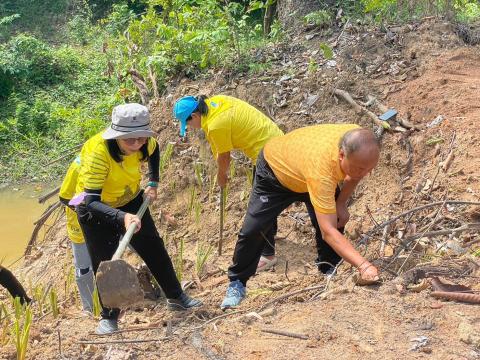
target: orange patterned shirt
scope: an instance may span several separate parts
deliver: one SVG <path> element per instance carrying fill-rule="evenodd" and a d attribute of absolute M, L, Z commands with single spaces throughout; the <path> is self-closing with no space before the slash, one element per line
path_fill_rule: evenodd
<path fill-rule="evenodd" d="M 339 142 L 345 133 L 360 126 L 353 124 L 324 124 L 297 129 L 285 135 L 271 139 L 264 147 L 264 157 L 281 184 L 292 191 L 300 193 L 308 192 L 314 208 L 321 213 L 328 214 L 336 213 L 335 191 L 338 183 L 344 180 L 345 176 L 339 165 Z"/>

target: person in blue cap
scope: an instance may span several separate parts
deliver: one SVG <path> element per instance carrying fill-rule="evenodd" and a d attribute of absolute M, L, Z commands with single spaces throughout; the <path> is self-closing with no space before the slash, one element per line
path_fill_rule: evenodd
<path fill-rule="evenodd" d="M 273 121 L 260 111 L 248 103 L 236 98 L 225 95 L 218 95 L 210 97 L 201 95 L 196 97 L 192 96 L 186 96 L 177 100 L 173 108 L 173 116 L 180 121 L 180 133 L 182 137 L 186 136 L 187 127 L 197 129 L 201 128 L 205 134 L 218 165 L 217 174 L 217 180 L 220 187 L 224 189 L 228 180 L 228 173 L 231 159 L 230 154 L 233 149 L 242 151 L 255 165 L 258 155 L 268 140 L 284 134 Z M 275 265 L 277 261 L 275 254 L 275 242 L 274 237 L 277 231 L 277 223 L 275 220 L 265 236 L 267 240 L 257 267 L 257 271 L 267 270 Z"/>

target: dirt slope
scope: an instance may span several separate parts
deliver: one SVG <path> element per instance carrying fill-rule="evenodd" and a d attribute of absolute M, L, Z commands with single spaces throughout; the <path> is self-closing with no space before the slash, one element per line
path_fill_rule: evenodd
<path fill-rule="evenodd" d="M 127 311 L 121 319 L 122 328 L 151 326 L 155 329 L 122 333 L 106 339 L 90 335 L 97 321 L 82 315 L 70 288 L 65 296 L 66 279 L 70 266 L 70 254 L 62 223 L 58 224 L 49 242 L 43 243 L 24 268 L 24 276 L 33 283 L 52 284 L 59 289 L 63 309 L 58 320 L 49 315 L 35 322 L 29 353 L 30 358 L 50 359 L 59 357 L 59 333 L 63 357 L 75 359 L 296 359 L 401 359 L 405 358 L 460 359 L 480 359 L 478 306 L 439 301 L 432 298 L 428 289 L 418 293 L 410 291 L 392 275 L 423 263 L 453 267 L 459 264 L 465 269 L 462 276 L 447 272 L 445 278 L 479 289 L 479 270 L 466 259 L 478 246 L 479 232 L 433 237 L 419 250 L 403 252 L 397 261 L 390 256 L 398 249 L 403 234 L 415 234 L 435 220 L 428 230 L 437 231 L 480 220 L 475 208 L 458 206 L 431 208 L 397 224 L 388 231 L 382 257 L 380 247 L 381 231 L 362 249 L 382 267 L 385 282 L 377 287 L 352 289 L 350 266 L 342 266 L 337 277 L 328 283 L 329 289 L 342 289 L 323 300 L 313 299 L 321 290 L 300 293 L 277 302 L 271 312 L 261 313 L 264 304 L 281 295 L 315 285 L 327 285 L 326 280 L 318 274 L 313 265 L 315 254 L 312 230 L 302 205 L 294 205 L 280 216 L 277 252 L 280 260 L 274 271 L 258 275 L 249 282 L 249 295 L 242 305 L 244 311 L 209 323 L 205 322 L 223 314 L 218 307 L 224 293 L 227 280 L 225 271 L 229 264 L 248 198 L 248 161 L 236 155 L 235 174 L 227 203 L 226 234 L 224 256 L 210 256 L 201 278 L 187 290 L 204 301 L 206 306 L 194 313 L 172 314 L 165 311 L 163 299 Z M 197 244 L 215 244 L 218 236 L 218 198 L 210 181 L 214 168 L 208 147 L 199 135 L 191 136 L 186 144 L 178 142 L 178 128 L 172 125 L 170 111 L 173 99 L 188 93 L 225 93 L 240 97 L 262 109 L 286 130 L 317 123 L 336 122 L 355 122 L 366 127 L 372 126 L 368 118 L 359 116 L 345 103 L 332 96 L 332 88 L 348 90 L 357 102 L 366 102 L 368 94 L 399 111 L 399 115 L 421 128 L 417 131 L 384 133 L 380 165 L 357 189 L 351 207 L 352 217 L 347 229 L 352 240 L 392 216 L 420 205 L 445 199 L 480 200 L 479 164 L 480 76 L 480 48 L 466 46 L 459 40 L 450 24 L 428 21 L 422 23 L 391 28 L 389 32 L 352 26 L 328 39 L 298 37 L 284 44 L 257 54 L 260 63 L 270 61 L 272 66 L 261 73 L 250 75 L 219 72 L 195 81 L 184 79 L 170 85 L 169 94 L 152 104 L 155 127 L 163 151 L 169 141 L 175 143 L 173 157 L 164 175 L 161 199 L 153 207 L 153 212 L 172 257 L 178 259 L 181 240 L 185 243 L 183 279 L 194 280 Z M 335 62 L 324 60 L 317 44 L 324 41 L 337 43 Z M 149 339 L 159 338 L 157 342 L 83 345 L 77 341 Z M 265 328 L 309 335 L 308 341 L 261 332 Z M 461 245 L 472 243 L 465 253 L 437 249 L 447 241 Z M 439 163 L 447 158 L 451 150 L 456 156 L 447 170 L 439 169 Z M 0 358 L 13 358 L 14 350 L 11 344 L 0 349 Z M 427 127 L 439 114 L 445 118 L 438 126 Z M 172 325 L 173 335 L 165 341 L 167 323 Z M 200 194 L 192 198 L 191 189 L 195 184 Z M 254 315 L 245 318 L 245 312 L 260 313 L 261 319 Z M 175 224 L 166 220 L 165 214 L 175 217 Z M 194 169 L 194 162 L 201 177 L 201 185 Z M 131 262 L 139 262 L 132 254 Z"/>

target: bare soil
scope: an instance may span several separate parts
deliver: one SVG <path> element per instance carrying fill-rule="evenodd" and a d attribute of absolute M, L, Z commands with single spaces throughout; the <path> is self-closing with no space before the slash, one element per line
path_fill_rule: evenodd
<path fill-rule="evenodd" d="M 474 231 L 446 236 L 431 236 L 425 243 L 412 245 L 395 260 L 393 255 L 407 234 L 452 228 L 479 221 L 479 207 L 463 206 L 433 207 L 400 221 L 385 234 L 386 245 L 380 254 L 382 231 L 373 235 L 368 246 L 357 246 L 382 268 L 383 283 L 368 287 L 353 287 L 351 266 L 341 265 L 338 276 L 329 281 L 319 274 L 313 264 L 315 258 L 314 237 L 303 205 L 295 204 L 280 216 L 277 251 L 279 262 L 274 270 L 257 275 L 248 283 L 248 295 L 240 310 L 215 321 L 207 321 L 224 314 L 219 308 L 227 283 L 226 273 L 248 200 L 250 185 L 246 176 L 250 164 L 238 154 L 227 205 L 224 255 L 210 255 L 200 279 L 195 274 L 197 243 L 215 245 L 218 238 L 218 197 L 209 180 L 215 169 L 208 147 L 200 133 L 190 137 L 186 143 L 179 142 L 177 127 L 173 126 L 170 111 L 173 99 L 188 93 L 227 93 L 241 98 L 262 109 L 286 131 L 316 123 L 353 122 L 372 128 L 370 120 L 357 114 L 345 103 L 331 95 L 334 88 L 348 90 L 357 102 L 366 102 L 368 94 L 399 111 L 399 115 L 421 128 L 417 131 L 387 132 L 383 135 L 383 150 L 379 166 L 357 189 L 350 207 L 351 219 L 346 229 L 353 242 L 377 224 L 417 206 L 447 199 L 480 202 L 480 159 L 478 122 L 480 118 L 480 48 L 465 46 L 448 23 L 428 19 L 421 23 L 394 27 L 388 31 L 352 26 L 328 39 L 318 36 L 306 41 L 304 33 L 257 55 L 260 63 L 267 59 L 272 63 L 268 69 L 256 74 L 235 74 L 219 71 L 197 81 L 182 79 L 169 85 L 169 94 L 150 104 L 162 151 L 169 141 L 175 143 L 174 154 L 162 180 L 160 200 L 152 206 L 152 211 L 172 257 L 178 257 L 182 239 L 185 245 L 183 279 L 194 280 L 187 292 L 206 303 L 201 309 L 187 313 L 170 313 L 165 310 L 165 300 L 149 301 L 134 309 L 126 309 L 121 318 L 121 328 L 138 330 L 107 337 L 92 335 L 97 320 L 81 313 L 78 299 L 71 288 L 65 293 L 71 258 L 63 222 L 57 223 L 49 238 L 38 246 L 19 271 L 28 284 L 52 284 L 58 291 L 61 304 L 61 315 L 55 320 L 51 314 L 35 319 L 27 357 L 40 360 L 57 358 L 80 359 L 361 359 L 480 359 L 480 315 L 478 306 L 438 300 L 431 297 L 429 288 L 419 293 L 411 291 L 398 275 L 421 264 L 454 268 L 456 264 L 469 264 L 471 270 L 460 275 L 447 272 L 442 278 L 480 290 L 480 271 L 469 258 L 478 263 L 479 233 Z M 264 304 L 282 295 L 316 285 L 329 287 L 330 295 L 322 299 L 322 289 L 306 291 L 277 302 L 263 310 Z M 326 62 L 318 48 L 318 43 L 337 41 L 335 62 Z M 266 333 L 264 329 L 282 330 L 309 336 L 307 340 Z M 199 212 L 189 211 L 192 185 L 202 189 L 197 198 Z M 11 343 L 0 348 L 0 359 L 15 359 L 15 349 Z M 80 344 L 81 341 L 150 340 L 158 341 L 130 343 Z M 446 172 L 438 166 L 453 150 L 455 157 Z M 198 184 L 194 162 L 202 164 L 202 184 Z M 435 126 L 425 127 L 441 114 L 445 120 Z M 140 264 L 135 255 L 129 255 L 129 262 Z M 440 243 L 453 245 L 440 249 Z"/>

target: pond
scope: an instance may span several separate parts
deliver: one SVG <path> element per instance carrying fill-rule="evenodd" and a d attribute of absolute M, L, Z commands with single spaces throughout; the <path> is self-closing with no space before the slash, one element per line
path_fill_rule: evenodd
<path fill-rule="evenodd" d="M 37 198 L 51 190 L 50 185 L 38 184 L 33 185 L 23 185 L 19 187 L 9 187 L 0 189 L 0 263 L 4 266 L 8 266 L 13 262 L 23 255 L 26 246 L 34 228 L 34 223 L 51 203 L 55 202 L 58 198 L 54 196 L 46 203 L 40 205 Z M 43 235 L 41 232 L 38 239 L 42 239 Z"/>

